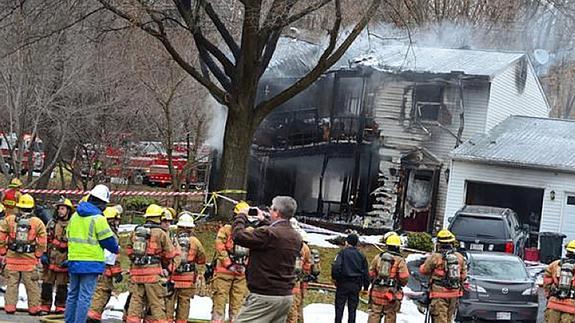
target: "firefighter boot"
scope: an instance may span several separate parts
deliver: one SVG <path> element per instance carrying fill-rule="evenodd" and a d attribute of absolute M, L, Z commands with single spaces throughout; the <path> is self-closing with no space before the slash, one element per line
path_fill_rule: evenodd
<path fill-rule="evenodd" d="M 41 290 L 41 313 L 44 315 L 50 312 L 52 306 L 53 300 L 53 289 L 54 285 L 49 283 L 42 283 Z"/>

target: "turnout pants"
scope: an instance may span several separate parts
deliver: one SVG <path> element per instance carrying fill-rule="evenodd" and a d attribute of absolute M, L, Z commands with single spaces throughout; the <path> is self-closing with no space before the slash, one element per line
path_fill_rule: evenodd
<path fill-rule="evenodd" d="M 113 278 L 101 275 L 98 280 L 92 299 L 90 309 L 88 312 L 88 317 L 93 320 L 100 321 L 101 319 L 102 313 L 110 299 L 112 292 L 114 288 L 113 283 Z"/>
<path fill-rule="evenodd" d="M 380 323 L 383 315 L 385 316 L 384 321 L 386 323 L 396 323 L 396 316 L 399 311 L 401 302 L 396 300 L 385 305 L 378 305 L 371 302 L 368 313 L 369 314 L 368 319 L 368 323 Z"/>
<path fill-rule="evenodd" d="M 293 302 L 288 314 L 287 321 L 287 323 L 304 323 L 303 310 L 303 298 L 302 292 L 298 293 L 294 293 L 293 296 Z"/>
<path fill-rule="evenodd" d="M 224 322 L 225 316 L 225 306 L 228 301 L 229 303 L 229 319 L 235 321 L 234 319 L 240 309 L 248 291 L 245 276 L 238 276 L 223 274 L 216 274 L 216 275 L 212 282 L 213 295 L 212 322 Z"/>
<path fill-rule="evenodd" d="M 271 322 L 278 323 L 285 323 L 287 318 L 288 313 L 292 304 L 292 295 L 284 296 L 272 296 L 250 293 L 247 297 L 245 302 L 240 311 L 237 317 L 233 322 L 236 323 L 267 323 Z"/>
<path fill-rule="evenodd" d="M 5 296 L 5 309 L 6 313 L 13 313 L 16 311 L 16 307 L 18 296 L 19 283 L 22 282 L 25 287 L 28 300 L 28 312 L 33 315 L 37 314 L 40 310 L 40 305 L 41 301 L 40 296 L 40 288 L 39 283 L 40 275 L 36 270 L 24 272 L 17 271 L 5 270 L 5 276 L 7 280 L 7 284 Z"/>
<path fill-rule="evenodd" d="M 544 321 L 547 323 L 571 323 L 575 321 L 575 315 L 568 313 L 562 312 L 552 309 L 547 309 L 545 310 Z"/>
<path fill-rule="evenodd" d="M 355 323 L 356 317 L 356 311 L 358 306 L 359 300 L 359 294 L 362 287 L 360 282 L 354 281 L 338 281 L 336 285 L 335 306 L 335 323 L 341 323 L 343 318 L 343 314 L 346 302 L 348 306 L 348 323 Z"/>
<path fill-rule="evenodd" d="M 179 288 L 175 289 L 174 293 L 167 299 L 166 304 L 166 310 L 168 319 L 171 323 L 175 316 L 175 323 L 186 323 L 188 319 L 190 310 L 190 303 L 195 294 L 195 287 L 189 288 Z"/>
<path fill-rule="evenodd" d="M 458 303 L 458 298 L 435 298 L 431 300 L 430 307 L 430 312 L 432 319 L 432 323 L 452 323 Z"/>
<path fill-rule="evenodd" d="M 154 283 L 138 283 L 133 284 L 132 292 L 129 305 L 127 319 L 127 323 L 140 323 L 146 313 L 145 309 L 148 308 L 148 312 L 147 316 L 153 321 L 157 323 L 164 323 L 168 322 L 166 312 L 166 304 L 164 299 L 167 294 L 166 287 L 159 282 Z"/>
<path fill-rule="evenodd" d="M 64 313 L 66 303 L 68 284 L 68 272 L 57 272 L 50 270 L 45 270 L 43 277 L 41 292 L 41 310 L 49 313 L 54 302 L 56 313 Z M 54 287 L 56 287 L 55 303 L 53 293 Z"/>

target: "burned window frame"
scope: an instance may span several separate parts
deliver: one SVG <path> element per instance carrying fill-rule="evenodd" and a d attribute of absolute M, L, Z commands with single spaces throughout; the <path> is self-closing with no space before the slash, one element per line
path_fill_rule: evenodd
<path fill-rule="evenodd" d="M 444 102 L 445 96 L 446 84 L 431 82 L 413 83 L 412 90 L 412 116 L 416 122 L 424 124 L 435 124 L 448 125 L 452 123 L 452 115 Z M 418 93 L 421 93 L 423 87 L 437 87 L 439 91 L 438 100 L 436 101 L 418 99 Z M 433 113 L 437 115 L 437 117 L 432 119 L 424 118 L 421 108 L 427 106 L 437 107 L 437 112 Z"/>

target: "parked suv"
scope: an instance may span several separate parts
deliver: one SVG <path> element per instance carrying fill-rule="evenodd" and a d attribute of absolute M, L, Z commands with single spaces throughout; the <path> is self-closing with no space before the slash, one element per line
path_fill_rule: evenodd
<path fill-rule="evenodd" d="M 520 225 L 516 214 L 513 210 L 506 208 L 500 208 L 484 206 L 465 206 L 454 215 L 456 216 L 449 219 L 450 224 L 449 229 L 456 237 L 460 244 L 460 249 L 464 250 L 479 251 L 494 251 L 503 252 L 516 255 L 523 258 L 525 246 L 529 236 L 529 225 Z"/>

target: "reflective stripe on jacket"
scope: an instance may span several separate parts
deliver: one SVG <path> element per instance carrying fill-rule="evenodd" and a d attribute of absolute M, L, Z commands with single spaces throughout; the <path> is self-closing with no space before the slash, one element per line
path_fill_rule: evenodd
<path fill-rule="evenodd" d="M 371 301 L 377 305 L 386 305 L 393 301 L 397 300 L 401 301 L 403 297 L 402 287 L 407 284 L 409 276 L 409 270 L 404 259 L 398 255 L 393 255 L 394 260 L 389 272 L 389 279 L 395 280 L 397 286 L 394 288 L 379 286 L 372 286 L 372 290 L 370 292 Z M 373 281 L 378 278 L 380 269 L 382 265 L 380 255 L 376 255 L 371 262 L 369 271 L 370 277 Z"/>
<path fill-rule="evenodd" d="M 434 253 L 426 259 L 419 269 L 420 273 L 427 276 L 431 276 L 431 281 L 439 281 L 445 278 L 446 274 L 443 257 L 441 253 Z M 462 289 L 451 289 L 432 283 L 430 287 L 430 298 L 460 298 L 463 294 Z M 460 280 L 462 284 L 467 278 L 467 268 L 466 263 L 461 253 L 455 252 L 456 256 L 457 256 L 460 268 Z"/>
<path fill-rule="evenodd" d="M 42 221 L 35 217 L 30 217 L 29 222 L 30 228 L 28 232 L 28 244 L 35 247 L 35 251 L 27 253 L 18 253 L 12 250 L 7 250 L 11 243 L 15 241 L 16 237 L 17 222 L 15 215 L 10 215 L 0 222 L 0 255 L 6 255 L 6 269 L 14 271 L 32 271 L 39 262 L 38 259 L 45 252 L 47 243 L 47 236 L 45 227 Z"/>
<path fill-rule="evenodd" d="M 93 261 L 104 262 L 105 258 L 103 248 L 99 245 L 99 241 L 112 237 L 113 233 L 106 220 L 101 214 L 95 215 L 84 216 L 74 213 L 71 218 L 68 227 L 67 235 L 68 241 L 68 261 Z"/>
<path fill-rule="evenodd" d="M 158 282 L 163 270 L 163 263 L 165 268 L 168 268 L 171 260 L 176 256 L 177 252 L 169 238 L 167 233 L 162 229 L 158 227 L 152 227 L 150 231 L 150 236 L 148 240 L 145 255 L 151 257 L 160 258 L 161 263 L 158 263 L 146 265 L 136 265 L 132 262 L 130 270 L 131 283 L 154 283 Z M 133 247 L 133 243 L 135 242 L 136 238 L 135 232 L 132 232 L 130 239 L 125 250 L 130 257 L 134 254 Z"/>

